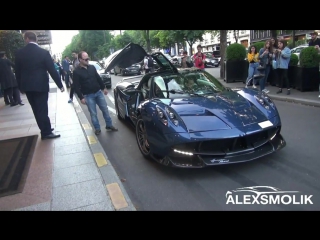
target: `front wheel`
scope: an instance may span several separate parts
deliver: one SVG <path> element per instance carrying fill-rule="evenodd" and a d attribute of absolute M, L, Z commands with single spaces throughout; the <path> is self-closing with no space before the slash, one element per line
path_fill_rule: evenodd
<path fill-rule="evenodd" d="M 151 153 L 150 146 L 148 142 L 146 129 L 145 124 L 143 120 L 140 115 L 137 121 L 136 126 L 136 138 L 139 149 L 143 156 L 147 159 L 151 159 Z"/>

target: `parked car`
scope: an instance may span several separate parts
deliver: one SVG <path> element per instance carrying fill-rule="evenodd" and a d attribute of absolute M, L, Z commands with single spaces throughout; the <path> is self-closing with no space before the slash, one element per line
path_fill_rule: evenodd
<path fill-rule="evenodd" d="M 172 64 L 179 68 L 181 67 L 182 57 L 184 56 L 177 56 L 179 55 L 175 56 L 170 59 L 169 59 Z"/>
<path fill-rule="evenodd" d="M 158 72 L 145 74 L 140 81 L 131 77 L 120 81 L 114 89 L 114 94 L 116 114 L 119 119 L 130 121 L 134 125 L 137 144 L 141 153 L 145 158 L 152 159 L 166 166 L 198 168 L 215 165 L 238 163 L 253 160 L 272 153 L 284 147 L 286 143 L 281 134 L 281 120 L 275 104 L 265 93 L 252 88 L 239 88 L 233 89 L 226 87 L 205 70 L 195 68 L 177 69 L 161 52 L 151 54 L 161 68 Z M 142 47 L 136 44 L 130 43 L 121 51 L 113 56 L 112 60 L 106 64 L 108 70 L 121 63 L 123 68 L 130 64 L 130 60 L 142 60 L 147 53 Z"/>
<path fill-rule="evenodd" d="M 206 69 L 208 67 L 218 67 L 219 65 L 219 59 L 217 58 L 212 57 L 212 54 L 208 53 L 204 53 L 206 57 L 205 61 L 205 65 Z"/>
<path fill-rule="evenodd" d="M 106 69 L 102 67 L 100 63 L 96 61 L 91 61 L 90 59 L 89 64 L 94 65 L 97 70 L 99 74 L 102 79 L 103 83 L 105 84 L 106 88 L 110 88 L 112 87 L 112 83 L 110 74 Z"/>
<path fill-rule="evenodd" d="M 114 74 L 116 75 L 120 74 L 124 76 L 127 75 L 141 75 L 141 65 L 139 63 L 135 63 L 128 67 L 124 68 L 118 67 L 120 66 L 115 66 L 114 69 Z"/>
<path fill-rule="evenodd" d="M 305 48 L 309 46 L 308 44 L 303 44 L 305 45 L 301 45 L 296 47 L 292 49 L 291 48 L 291 53 L 292 53 L 298 56 L 299 61 L 300 61 L 300 52 Z M 297 63 L 300 64 L 299 62 Z"/>
<path fill-rule="evenodd" d="M 220 51 L 219 50 L 216 50 L 212 51 L 204 52 L 202 53 L 207 53 L 211 54 L 213 58 L 217 58 L 218 60 L 219 66 L 220 64 L 221 56 L 220 55 Z"/>

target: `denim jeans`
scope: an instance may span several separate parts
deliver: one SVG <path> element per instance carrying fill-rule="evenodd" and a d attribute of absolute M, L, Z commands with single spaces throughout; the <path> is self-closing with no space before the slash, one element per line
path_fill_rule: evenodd
<path fill-rule="evenodd" d="M 84 96 L 86 101 L 87 106 L 90 113 L 91 119 L 91 121 L 95 129 L 96 130 L 100 130 L 100 126 L 99 121 L 97 115 L 96 105 L 98 105 L 100 109 L 101 110 L 106 123 L 106 127 L 111 127 L 112 125 L 112 120 L 109 114 L 108 108 L 107 105 L 103 92 L 100 90 L 98 92 L 91 94 L 86 95 Z"/>
<path fill-rule="evenodd" d="M 257 68 L 259 65 L 258 61 L 257 63 L 249 63 L 248 75 L 247 82 L 248 84 L 249 79 L 251 79 L 256 73 L 257 75 Z M 256 83 L 253 79 L 252 82 L 254 84 Z"/>
<path fill-rule="evenodd" d="M 259 82 L 260 89 L 261 91 L 265 89 L 265 83 L 267 82 L 268 76 L 270 72 L 271 68 L 271 65 L 266 65 L 265 68 L 264 72 L 261 73 L 266 75 L 265 76 L 265 77 L 260 79 Z"/>

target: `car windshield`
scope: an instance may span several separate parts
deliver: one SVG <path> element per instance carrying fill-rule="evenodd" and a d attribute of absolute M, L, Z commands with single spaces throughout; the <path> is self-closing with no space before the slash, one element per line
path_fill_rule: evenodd
<path fill-rule="evenodd" d="M 159 75 L 154 77 L 154 96 L 161 98 L 177 98 L 195 96 L 211 96 L 217 93 L 224 91 L 225 87 L 216 79 L 211 75 L 204 71 L 199 72 L 190 72 L 178 74 L 163 75 Z"/>
<path fill-rule="evenodd" d="M 90 64 L 94 66 L 98 71 L 102 69 L 103 69 L 101 65 L 99 63 L 95 62 L 90 62 Z"/>

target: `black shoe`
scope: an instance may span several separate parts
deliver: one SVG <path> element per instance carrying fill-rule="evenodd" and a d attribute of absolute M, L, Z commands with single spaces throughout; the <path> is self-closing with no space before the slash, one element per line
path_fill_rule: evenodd
<path fill-rule="evenodd" d="M 290 89 L 287 89 L 287 95 L 290 95 Z"/>
<path fill-rule="evenodd" d="M 18 104 L 22 106 L 25 104 L 21 102 Z"/>
<path fill-rule="evenodd" d="M 5 105 L 10 105 L 10 103 L 5 103 Z"/>
<path fill-rule="evenodd" d="M 16 106 L 19 104 L 17 103 L 14 103 L 10 104 L 11 107 Z"/>
<path fill-rule="evenodd" d="M 60 134 L 57 135 L 52 133 L 46 136 L 41 137 L 42 140 L 48 139 L 52 139 L 60 137 Z"/>
<path fill-rule="evenodd" d="M 100 129 L 96 129 L 95 132 L 96 135 L 98 135 L 102 132 L 101 131 Z"/>
<path fill-rule="evenodd" d="M 113 126 L 109 127 L 106 127 L 106 130 L 109 131 L 118 131 L 118 129 Z"/>
<path fill-rule="evenodd" d="M 282 93 L 282 89 L 280 89 L 276 92 L 277 94 Z"/>

